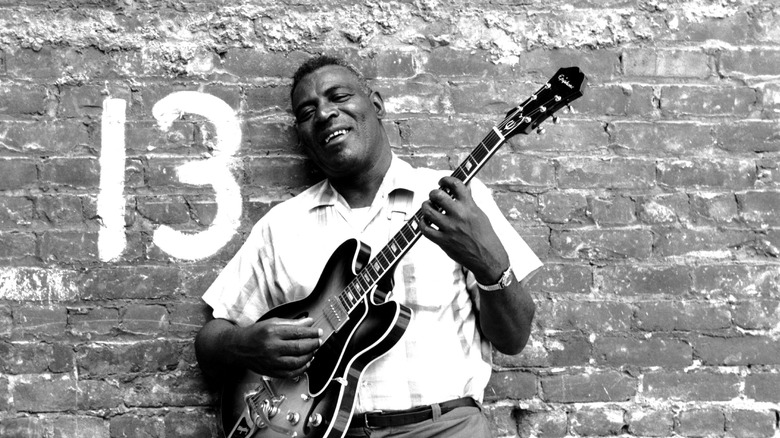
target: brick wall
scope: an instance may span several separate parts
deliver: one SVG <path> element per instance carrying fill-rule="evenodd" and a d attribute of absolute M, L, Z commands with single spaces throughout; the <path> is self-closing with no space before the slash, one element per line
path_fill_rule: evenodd
<path fill-rule="evenodd" d="M 0 437 L 216 437 L 216 393 L 205 386 L 194 360 L 192 338 L 206 317 L 199 296 L 244 239 L 250 226 L 271 206 L 317 179 L 295 146 L 287 102 L 290 72 L 310 53 L 326 51 L 345 55 L 367 73 L 386 98 L 390 114 L 386 123 L 396 153 L 417 163 L 450 169 L 506 111 L 542 85 L 559 67 L 578 65 L 591 79 L 586 95 L 545 134 L 515 137 L 482 174 L 506 214 L 547 265 L 534 281 L 538 310 L 531 342 L 521 356 L 497 356 L 485 402 L 496 436 L 772 437 L 780 435 L 780 346 L 778 342 L 780 261 L 780 7 L 774 0 L 609 1 L 348 1 L 335 7 L 309 1 L 79 0 L 0 0 Z M 165 131 L 158 126 L 157 105 L 178 91 L 196 91 L 178 103 L 212 113 L 185 112 Z M 195 162 L 211 163 L 204 182 L 181 181 L 178 166 Z M 178 230 L 212 245 L 199 254 L 179 250 L 192 242 Z M 228 110 L 194 101 L 194 97 L 218 97 Z M 235 151 L 221 141 L 240 134 Z"/>

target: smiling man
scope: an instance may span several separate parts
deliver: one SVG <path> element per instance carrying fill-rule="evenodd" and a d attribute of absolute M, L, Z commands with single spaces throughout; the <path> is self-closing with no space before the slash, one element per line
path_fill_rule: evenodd
<path fill-rule="evenodd" d="M 396 264 L 391 298 L 414 311 L 403 338 L 364 371 L 357 390 L 351 425 L 345 436 L 407 436 L 490 437 L 489 427 L 480 403 L 491 372 L 491 346 L 506 354 L 519 354 L 528 340 L 535 308 L 527 287 L 527 279 L 542 264 L 499 211 L 486 186 L 475 179 L 467 186 L 444 171 L 414 168 L 394 155 L 382 122 L 386 111 L 381 95 L 371 89 L 361 75 L 341 58 L 317 57 L 303 64 L 293 78 L 291 100 L 299 141 L 310 158 L 327 178 L 295 197 L 273 208 L 256 224 L 246 242 L 207 291 L 203 299 L 212 307 L 214 318 L 205 324 L 195 341 L 198 360 L 207 377 L 229 376 L 237 367 L 268 376 L 287 378 L 304 374 L 324 339 L 313 318 L 258 318 L 279 305 L 307 297 L 317 285 L 322 270 L 334 250 L 347 239 L 356 238 L 378 251 L 419 208 L 424 218 L 420 225 L 424 237 Z"/>

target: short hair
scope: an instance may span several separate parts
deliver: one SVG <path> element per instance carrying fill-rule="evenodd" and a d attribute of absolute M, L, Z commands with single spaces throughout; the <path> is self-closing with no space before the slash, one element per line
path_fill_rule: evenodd
<path fill-rule="evenodd" d="M 293 81 L 290 92 L 290 100 L 291 102 L 295 90 L 301 80 L 306 76 L 321 68 L 328 66 L 340 66 L 349 70 L 357 79 L 362 91 L 369 95 L 372 91 L 367 80 L 354 66 L 344 59 L 339 57 L 326 55 L 320 55 L 309 59 L 299 66 L 292 78 Z"/>

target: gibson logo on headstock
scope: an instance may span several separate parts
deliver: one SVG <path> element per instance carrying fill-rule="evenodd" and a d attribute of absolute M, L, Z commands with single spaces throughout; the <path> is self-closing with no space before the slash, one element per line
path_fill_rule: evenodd
<path fill-rule="evenodd" d="M 574 89 L 574 86 L 566 80 L 565 76 L 561 75 L 559 75 L 558 78 L 559 81 L 571 89 Z"/>

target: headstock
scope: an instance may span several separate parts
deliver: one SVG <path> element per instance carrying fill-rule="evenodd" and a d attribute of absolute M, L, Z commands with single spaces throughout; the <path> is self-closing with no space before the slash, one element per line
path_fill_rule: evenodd
<path fill-rule="evenodd" d="M 547 83 L 520 105 L 509 111 L 505 120 L 496 127 L 504 137 L 508 138 L 519 133 L 527 134 L 538 127 L 543 121 L 552 116 L 557 111 L 583 95 L 583 91 L 587 83 L 587 79 L 578 67 L 560 68 L 550 79 Z"/>

